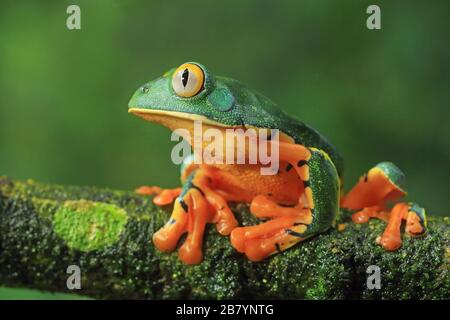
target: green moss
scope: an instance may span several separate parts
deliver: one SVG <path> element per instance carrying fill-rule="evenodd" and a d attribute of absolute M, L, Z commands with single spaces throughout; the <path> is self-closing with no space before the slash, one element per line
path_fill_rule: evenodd
<path fill-rule="evenodd" d="M 119 238 L 127 221 L 127 215 L 126 211 L 114 205 L 86 200 L 80 200 L 76 201 L 67 201 L 56 211 L 53 222 L 55 233 L 65 240 L 69 247 L 83 251 L 90 251 L 114 244 Z"/>
<path fill-rule="evenodd" d="M 54 214 L 58 207 L 58 202 L 54 201 L 55 200 L 44 199 L 33 197 L 32 196 L 31 200 L 33 207 L 37 209 L 36 210 L 41 216 L 50 220 L 52 219 Z"/>

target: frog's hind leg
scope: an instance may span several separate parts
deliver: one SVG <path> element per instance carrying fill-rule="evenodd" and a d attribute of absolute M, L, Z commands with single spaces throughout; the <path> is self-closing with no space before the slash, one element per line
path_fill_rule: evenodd
<path fill-rule="evenodd" d="M 404 176 L 400 169 L 390 162 L 383 162 L 371 169 L 368 173 L 361 177 L 358 183 L 348 194 L 344 196 L 341 202 L 341 207 L 356 211 L 352 216 L 352 220 L 356 223 L 364 223 L 368 222 L 370 218 L 377 218 L 387 222 L 387 226 L 382 236 L 377 239 L 377 242 L 383 246 L 386 250 L 396 250 L 402 245 L 401 234 L 401 227 L 403 222 L 406 221 L 406 232 L 412 236 L 418 236 L 426 233 L 426 215 L 424 209 L 414 203 L 406 203 L 402 202 L 398 203 L 390 210 L 387 207 L 388 202 L 398 200 L 407 194 L 402 187 Z"/>
<path fill-rule="evenodd" d="M 246 241 L 245 248 L 245 253 L 248 258 L 253 261 L 260 261 L 268 256 L 279 253 L 312 236 L 312 234 L 306 236 L 307 225 L 299 223 L 293 225 L 290 227 L 279 231 L 266 237 L 260 238 L 251 238 Z"/>
<path fill-rule="evenodd" d="M 299 203 L 294 206 L 282 206 L 271 200 L 263 195 L 259 195 L 254 197 L 250 205 L 250 211 L 255 217 L 263 219 L 266 218 L 273 218 L 280 217 L 288 215 L 304 215 L 304 209 L 302 214 L 302 209 L 307 207 L 306 199 L 304 195 L 299 199 Z"/>
<path fill-rule="evenodd" d="M 279 214 L 280 212 L 274 214 L 275 218 L 269 221 L 253 226 L 236 228 L 232 231 L 230 239 L 234 248 L 241 253 L 245 253 L 248 258 L 253 261 L 260 261 L 268 256 L 284 250 L 308 237 L 305 233 L 307 229 L 307 225 L 311 223 L 312 217 L 310 209 L 303 208 L 294 213 Z"/>
<path fill-rule="evenodd" d="M 263 196 L 258 196 L 253 199 L 251 206 L 251 212 L 258 218 L 273 218 L 272 220 L 253 226 L 235 228 L 231 234 L 231 242 L 237 251 L 245 253 L 248 258 L 253 261 L 259 261 L 270 255 L 284 250 L 305 239 L 325 230 L 332 225 L 338 211 L 339 193 L 339 179 L 334 165 L 324 152 L 316 149 L 309 149 L 300 145 L 280 142 L 280 159 L 289 163 L 296 171 L 303 185 L 303 192 L 297 205 L 293 207 L 283 207 Z"/>

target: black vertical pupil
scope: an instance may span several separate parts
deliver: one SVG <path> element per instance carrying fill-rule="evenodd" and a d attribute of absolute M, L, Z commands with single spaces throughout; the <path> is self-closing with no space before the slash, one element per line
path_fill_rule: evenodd
<path fill-rule="evenodd" d="M 187 68 L 183 71 L 182 76 L 182 82 L 184 87 L 186 87 L 188 81 L 189 75 L 189 71 Z"/>

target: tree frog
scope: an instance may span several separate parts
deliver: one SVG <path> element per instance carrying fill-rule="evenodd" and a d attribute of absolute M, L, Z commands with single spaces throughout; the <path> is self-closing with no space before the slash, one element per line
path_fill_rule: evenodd
<path fill-rule="evenodd" d="M 206 223 L 213 223 L 220 234 L 230 237 L 231 244 L 237 251 L 246 255 L 251 261 L 260 261 L 271 255 L 281 252 L 302 241 L 323 232 L 334 226 L 336 217 L 341 207 L 354 211 L 353 221 L 359 223 L 367 222 L 371 218 L 378 218 L 387 221 L 387 227 L 378 241 L 386 250 L 397 250 L 401 245 L 401 224 L 406 221 L 406 231 L 410 236 L 424 235 L 426 228 L 425 210 L 415 203 L 407 203 L 397 201 L 406 194 L 402 186 L 404 175 L 393 163 L 383 162 L 370 169 L 346 195 L 342 192 L 343 159 L 337 148 L 313 128 L 282 111 L 274 102 L 236 80 L 225 77 L 215 76 L 201 63 L 189 62 L 168 71 L 162 76 L 139 87 L 129 102 L 128 111 L 148 121 L 164 125 L 172 130 L 182 128 L 192 132 L 194 121 L 201 121 L 204 126 L 224 131 L 231 128 L 279 129 L 278 142 L 272 142 L 270 138 L 258 140 L 258 144 L 276 143 L 279 153 L 279 169 L 276 175 L 260 175 L 261 164 L 235 164 L 223 163 L 197 164 L 189 156 L 181 168 L 182 188 L 162 189 L 158 187 L 144 186 L 137 189 L 138 194 L 155 195 L 152 201 L 161 206 L 173 203 L 172 215 L 164 226 L 153 235 L 153 243 L 162 252 L 174 251 L 183 235 L 187 232 L 187 237 L 178 249 L 178 256 L 185 264 L 198 264 L 203 260 L 202 243 Z M 249 204 L 251 213 L 261 220 L 260 224 L 240 227 L 228 205 L 231 202 L 241 202 Z M 399 202 L 392 208 L 387 205 L 393 201 Z"/>

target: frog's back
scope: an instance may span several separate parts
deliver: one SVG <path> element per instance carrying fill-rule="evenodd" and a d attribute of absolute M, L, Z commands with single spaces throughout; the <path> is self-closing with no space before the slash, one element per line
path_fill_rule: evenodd
<path fill-rule="evenodd" d="M 287 114 L 276 105 L 272 100 L 261 94 L 248 88 L 241 83 L 235 80 L 226 78 L 222 78 L 226 83 L 229 88 L 238 93 L 235 97 L 237 101 L 235 112 L 242 123 L 262 128 L 277 129 L 294 139 L 295 143 L 303 145 L 307 147 L 313 147 L 325 151 L 331 158 L 341 178 L 343 174 L 343 160 L 338 150 L 326 138 L 313 128 L 299 120 Z"/>

